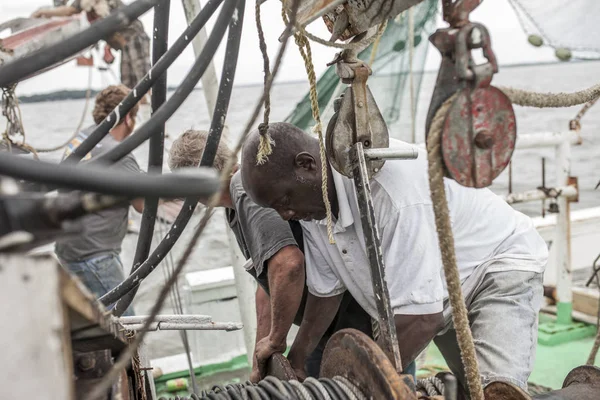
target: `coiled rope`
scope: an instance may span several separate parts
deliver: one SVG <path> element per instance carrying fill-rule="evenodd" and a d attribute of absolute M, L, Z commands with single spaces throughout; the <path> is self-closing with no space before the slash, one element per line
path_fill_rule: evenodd
<path fill-rule="evenodd" d="M 249 382 L 242 384 L 229 384 L 224 387 L 220 385 L 214 386 L 209 392 L 203 391 L 199 395 L 193 394 L 189 397 L 160 398 L 159 400 L 240 400 L 245 399 L 260 400 L 265 399 L 288 400 L 367 400 L 367 396 L 351 381 L 341 376 L 337 376 L 332 379 L 324 378 L 317 379 L 308 377 L 303 383 L 295 380 L 283 381 L 268 375 L 265 379 L 256 384 Z"/>
<path fill-rule="evenodd" d="M 443 381 L 439 378 L 435 376 L 431 376 L 426 378 L 418 380 L 416 386 L 416 390 L 424 395 L 431 397 L 434 396 L 443 396 L 445 389 L 445 385 Z"/>

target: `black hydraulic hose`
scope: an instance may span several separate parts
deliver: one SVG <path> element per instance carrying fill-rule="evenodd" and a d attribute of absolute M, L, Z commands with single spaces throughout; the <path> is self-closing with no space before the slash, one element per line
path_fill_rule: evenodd
<path fill-rule="evenodd" d="M 166 175 L 140 174 L 123 172 L 108 168 L 90 167 L 76 167 L 26 159 L 0 151 L 0 175 L 10 176 L 17 179 L 54 185 L 63 188 L 134 198 L 139 197 L 154 197 L 173 198 L 191 196 L 200 196 L 207 199 L 219 189 L 220 185 L 217 173 L 213 169 L 205 168 L 198 170 L 193 168 Z"/>
<path fill-rule="evenodd" d="M 132 271 L 136 269 L 149 256 L 158 208 L 158 198 L 145 198 L 136 250 L 133 260 Z M 166 0 L 155 8 L 154 19 L 152 60 L 154 66 L 168 49 L 168 37 L 170 10 L 170 0 Z M 159 132 L 151 137 L 149 143 L 148 172 L 161 174 L 163 165 L 164 144 L 165 124 L 163 123 Z M 152 89 L 151 103 L 152 107 L 152 115 L 166 101 L 167 93 L 167 72 L 164 72 L 157 80 Z M 137 292 L 137 287 L 127 295 L 113 311 L 114 315 L 120 317 L 130 305 Z"/>
<path fill-rule="evenodd" d="M 137 0 L 131 4 L 113 11 L 110 15 L 95 23 L 81 33 L 72 36 L 56 44 L 41 49 L 0 67 L 0 87 L 8 87 L 15 84 L 34 73 L 51 66 L 72 56 L 103 39 L 126 27 L 134 20 L 159 3 L 166 0 Z"/>
<path fill-rule="evenodd" d="M 64 161 L 66 163 L 77 163 L 97 145 L 115 125 L 121 119 L 133 108 L 148 91 L 157 80 L 161 77 L 206 24 L 223 0 L 209 0 L 201 11 L 165 54 L 156 63 L 115 110 L 110 113 L 96 128 Z"/>
<path fill-rule="evenodd" d="M 138 129 L 138 131 L 113 148 L 89 161 L 90 164 L 108 164 L 116 162 L 131 152 L 147 140 L 160 129 L 159 127 L 173 115 L 194 89 L 197 84 L 210 64 L 224 35 L 236 4 L 236 0 L 225 0 L 225 2 L 205 46 L 198 57 L 190 71 L 181 84 L 167 102 L 161 106 L 148 122 Z"/>
<path fill-rule="evenodd" d="M 181 210 L 169 231 L 147 260 L 131 275 L 124 281 L 100 299 L 106 306 L 114 303 L 134 288 L 153 271 L 178 240 L 192 216 L 198 201 L 199 197 L 188 197 L 185 201 Z M 232 19 L 229 25 L 229 31 L 226 52 L 220 82 L 219 92 L 215 107 L 210 130 L 210 136 L 216 136 L 220 138 L 225 122 L 232 91 L 236 69 L 243 24 L 245 1 L 240 1 L 237 10 L 237 19 Z M 207 159 L 203 157 L 200 166 L 212 166 L 214 159 Z M 215 144 L 212 140 L 211 146 Z"/>

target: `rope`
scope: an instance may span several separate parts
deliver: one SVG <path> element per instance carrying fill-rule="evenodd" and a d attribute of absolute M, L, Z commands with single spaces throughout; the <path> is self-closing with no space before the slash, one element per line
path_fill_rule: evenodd
<path fill-rule="evenodd" d="M 377 33 L 368 37 L 366 37 L 356 42 L 342 43 L 338 43 L 323 39 L 309 32 L 302 26 L 298 22 L 295 25 L 296 30 L 307 38 L 315 42 L 325 46 L 339 49 L 348 50 L 354 50 L 359 51 L 365 48 L 374 43 L 381 34 L 385 29 L 387 25 L 387 20 L 386 20 L 380 24 Z"/>
<path fill-rule="evenodd" d="M 327 233 L 330 244 L 335 244 L 335 240 L 333 234 L 333 226 L 331 208 L 328 193 L 328 167 L 323 134 L 323 129 L 318 101 L 317 84 L 316 74 L 314 68 L 310 43 L 302 33 L 295 33 L 294 35 L 296 44 L 303 59 L 310 86 L 310 96 L 312 115 L 316 123 L 312 130 L 317 134 L 319 141 L 319 149 L 321 161 L 322 183 L 322 195 L 326 210 Z M 285 8 L 282 8 L 282 19 L 287 26 L 289 22 L 286 15 Z"/>
<path fill-rule="evenodd" d="M 418 380 L 416 386 L 416 390 L 422 393 L 427 396 L 443 396 L 445 388 L 444 382 L 439 378 L 435 376 L 432 376 L 427 378 Z"/>
<path fill-rule="evenodd" d="M 509 97 L 512 103 L 522 106 L 541 108 L 558 108 L 575 106 L 595 100 L 600 96 L 600 83 L 589 88 L 579 91 L 571 93 L 544 93 L 528 91 L 506 87 L 497 87 Z"/>
<path fill-rule="evenodd" d="M 259 124 L 260 141 L 259 148 L 257 155 L 257 165 L 264 164 L 267 160 L 268 156 L 272 153 L 272 147 L 274 143 L 268 132 L 269 119 L 270 113 L 270 91 L 265 92 L 263 123 Z M 260 6 L 261 4 L 261 0 L 256 0 L 255 7 L 255 13 L 256 25 L 258 33 L 259 43 L 260 50 L 263 58 L 264 84 L 265 86 L 271 75 L 270 68 L 270 62 L 267 50 L 267 47 L 262 26 Z"/>
<path fill-rule="evenodd" d="M 375 41 L 374 41 L 369 60 L 369 65 L 371 68 L 375 60 L 378 50 L 379 45 L 385 29 L 381 30 L 380 28 L 377 33 Z M 387 24 L 387 21 L 383 23 Z"/>
<path fill-rule="evenodd" d="M 477 361 L 475 348 L 469 324 L 467 310 L 462 293 L 460 279 L 458 271 L 452 230 L 444 184 L 444 167 L 441 149 L 441 135 L 444 122 L 448 111 L 456 96 L 455 94 L 450 99 L 446 100 L 436 113 L 431 125 L 427 143 L 429 170 L 429 181 L 442 260 L 452 312 L 452 317 L 455 328 L 469 391 L 473 400 L 483 400 L 484 396 Z"/>
<path fill-rule="evenodd" d="M 85 103 L 80 120 L 74 132 L 69 139 L 60 145 L 48 148 L 39 148 L 35 150 L 39 153 L 45 153 L 57 151 L 62 149 L 71 143 L 71 142 L 80 132 L 86 117 L 92 90 L 92 76 L 93 68 L 90 67 L 88 77 L 88 87 L 86 92 L 86 96 Z"/>
<path fill-rule="evenodd" d="M 581 124 L 580 122 L 583 117 L 587 112 L 588 110 L 594 106 L 598 99 L 598 98 L 595 99 L 590 101 L 585 104 L 580 111 L 579 111 L 574 119 L 570 121 L 570 129 L 573 130 L 580 130 L 581 128 Z"/>

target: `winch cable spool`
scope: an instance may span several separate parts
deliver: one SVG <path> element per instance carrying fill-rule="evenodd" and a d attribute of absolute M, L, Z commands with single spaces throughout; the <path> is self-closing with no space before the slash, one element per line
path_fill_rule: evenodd
<path fill-rule="evenodd" d="M 130 4 L 113 11 L 110 15 L 95 23 L 82 32 L 56 44 L 49 46 L 17 59 L 0 67 L 0 87 L 9 87 L 26 78 L 36 72 L 42 70 L 66 59 L 93 45 L 99 41 L 128 26 L 133 21 L 163 0 L 137 0 Z"/>
<path fill-rule="evenodd" d="M 135 339 L 125 351 L 121 353 L 113 367 L 105 376 L 88 396 L 88 400 L 95 400 L 101 396 L 118 376 L 121 370 L 126 367 L 129 361 L 143 339 L 149 326 L 159 312 L 171 288 L 177 281 L 178 277 L 190 256 L 193 249 L 200 235 L 203 231 L 210 217 L 212 210 L 219 200 L 221 193 L 219 192 L 212 200 L 203 217 L 195 231 L 189 244 L 186 248 L 172 276 L 161 290 L 158 297 L 142 330 L 136 335 Z M 280 67 L 281 63 L 296 16 L 300 0 L 294 0 L 290 15 L 290 25 L 286 26 L 281 44 L 275 60 L 271 75 L 264 88 L 262 96 L 257 103 L 231 156 L 221 175 L 223 183 L 229 178 L 233 167 L 237 160 L 237 156 L 246 138 L 252 129 L 264 103 L 265 93 L 269 91 Z M 235 39 L 238 49 L 241 35 L 245 1 L 240 0 L 237 12 L 238 17 L 232 24 L 236 32 Z M 227 107 L 220 109 L 218 101 L 212 121 L 221 121 L 221 130 L 225 120 L 224 116 L 219 113 L 227 111 Z M 219 136 L 212 135 L 218 145 Z M 220 84 L 223 85 L 226 80 L 222 79 Z M 228 80 L 233 83 L 233 76 Z M 208 153 L 206 149 L 202 157 Z"/>
<path fill-rule="evenodd" d="M 295 380 L 287 381 L 268 376 L 257 384 L 249 382 L 242 384 L 229 384 L 224 387 L 220 385 L 214 386 L 212 390 L 208 392 L 203 391 L 200 395 L 193 394 L 189 397 L 182 397 L 178 396 L 170 398 L 162 397 L 158 400 L 210 400 L 214 399 L 233 400 L 249 399 L 304 400 L 367 400 L 368 398 L 360 389 L 349 380 L 341 376 L 330 378 L 308 378 L 302 383 Z"/>

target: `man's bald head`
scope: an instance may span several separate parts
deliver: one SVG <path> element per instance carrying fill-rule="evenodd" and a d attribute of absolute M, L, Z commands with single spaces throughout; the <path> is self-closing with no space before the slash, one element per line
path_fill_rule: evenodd
<path fill-rule="evenodd" d="M 319 154 L 319 143 L 317 138 L 308 134 L 291 124 L 287 123 L 271 123 L 268 132 L 274 143 L 272 147 L 273 152 L 263 164 L 257 166 L 257 155 L 260 143 L 260 134 L 258 130 L 251 132 L 242 150 L 242 181 L 244 188 L 248 194 L 257 204 L 276 209 L 284 219 L 323 219 L 325 215 L 325 209 L 322 198 L 321 185 L 321 160 Z"/>

